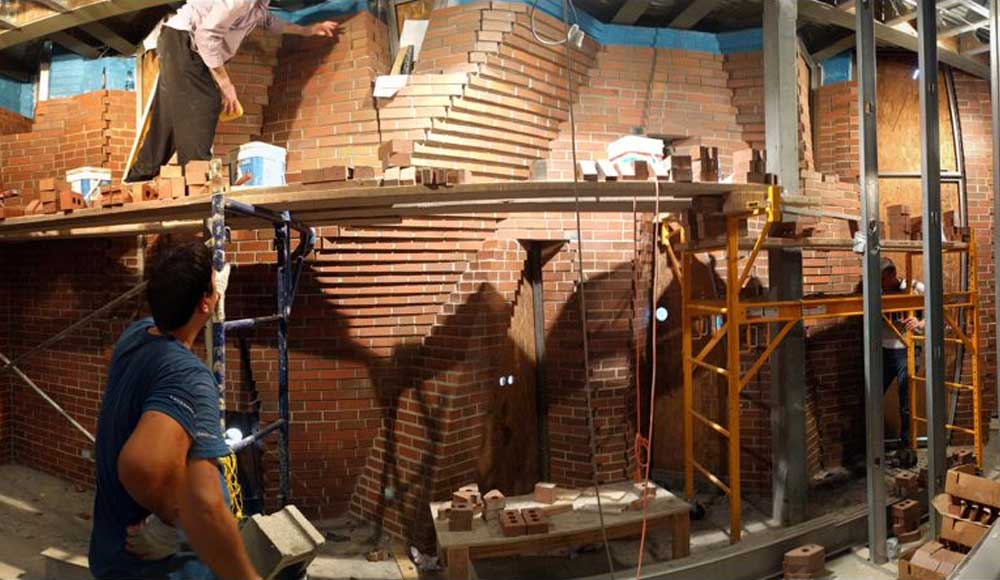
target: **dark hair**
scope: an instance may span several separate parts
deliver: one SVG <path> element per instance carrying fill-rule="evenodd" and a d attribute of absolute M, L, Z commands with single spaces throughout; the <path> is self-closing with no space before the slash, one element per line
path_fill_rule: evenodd
<path fill-rule="evenodd" d="M 202 243 L 194 242 L 165 249 L 152 268 L 146 293 L 156 327 L 163 332 L 171 332 L 185 325 L 192 317 L 200 301 L 212 291 L 212 251 Z"/>

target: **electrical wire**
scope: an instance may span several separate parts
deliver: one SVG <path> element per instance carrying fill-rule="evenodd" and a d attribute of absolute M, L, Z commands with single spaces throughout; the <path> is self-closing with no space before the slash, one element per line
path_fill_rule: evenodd
<path fill-rule="evenodd" d="M 608 538 L 602 503 L 600 483 L 598 473 L 596 432 L 594 422 L 593 394 L 591 389 L 589 344 L 586 302 L 586 281 L 583 258 L 583 240 L 581 220 L 580 197 L 578 187 L 580 174 L 576 170 L 578 163 L 575 114 L 573 102 L 574 92 L 574 80 L 572 62 L 572 48 L 567 44 L 566 49 L 569 121 L 571 133 L 571 146 L 574 178 L 572 184 L 574 196 L 577 245 L 578 304 L 583 345 L 584 389 L 587 407 L 587 417 L 592 475 L 597 501 L 597 505 L 602 536 L 608 567 L 609 578 L 615 580 L 615 571 Z M 569 26 L 569 11 L 564 11 L 564 23 Z M 572 0 L 565 1 L 572 7 Z"/>
<path fill-rule="evenodd" d="M 533 0 L 529 10 L 530 28 L 532 34 L 537 41 L 548 46 L 554 46 L 566 44 L 569 40 L 568 31 L 566 37 L 559 39 L 548 39 L 544 38 L 537 32 L 535 16 L 539 0 Z M 567 2 L 573 13 L 574 19 L 578 24 L 579 18 L 576 9 L 571 0 Z M 566 24 L 569 25 L 567 13 Z"/>
<path fill-rule="evenodd" d="M 657 380 L 657 352 L 658 348 L 657 323 L 655 317 L 655 313 L 657 302 L 658 268 L 658 249 L 660 225 L 660 182 L 658 178 L 654 182 L 655 195 L 653 229 L 652 274 L 652 290 L 650 316 L 652 346 L 651 365 L 651 385 L 649 401 L 648 434 L 646 438 L 647 454 L 643 488 L 640 495 L 643 512 L 638 559 L 637 558 L 636 579 L 641 578 L 641 573 L 648 528 L 647 513 L 649 502 L 647 495 L 647 489 L 650 485 L 651 463 L 651 456 L 653 443 L 655 404 Z M 637 428 L 642 429 L 640 424 Z"/>

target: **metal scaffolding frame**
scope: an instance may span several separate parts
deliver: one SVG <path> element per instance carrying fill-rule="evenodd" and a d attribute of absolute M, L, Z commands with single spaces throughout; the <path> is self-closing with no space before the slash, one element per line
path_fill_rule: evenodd
<path fill-rule="evenodd" d="M 289 211 L 280 212 L 228 198 L 228 187 L 223 187 L 212 196 L 210 219 L 205 220 L 207 242 L 213 250 L 213 269 L 220 273 L 226 266 L 226 247 L 229 230 L 226 226 L 226 215 L 250 218 L 271 224 L 275 232 L 275 248 L 277 252 L 277 314 L 226 321 L 223 305 L 211 326 L 211 332 L 206 332 L 206 344 L 210 359 L 210 367 L 219 385 L 220 420 L 224 423 L 225 399 L 226 331 L 249 329 L 272 322 L 278 323 L 279 401 L 279 419 L 231 446 L 234 452 L 244 448 L 277 430 L 279 434 L 279 469 L 280 473 L 279 504 L 285 506 L 290 498 L 290 468 L 288 457 L 290 419 L 288 360 L 288 322 L 305 259 L 314 249 L 316 235 L 312 228 L 292 218 Z M 93 443 L 95 437 L 82 426 L 28 377 L 16 364 L 55 345 L 92 320 L 115 309 L 145 291 L 149 282 L 144 281 L 44 341 L 11 359 L 0 353 L 0 372 L 9 369 Z M 292 232 L 298 232 L 299 244 L 292 250 Z M 219 304 L 224 304 L 224 293 Z M 243 222 L 243 227 L 249 227 L 249 223 Z"/>
<path fill-rule="evenodd" d="M 740 437 L 741 433 L 740 402 L 742 389 L 756 376 L 796 325 L 804 321 L 875 315 L 865 323 L 874 326 L 874 338 L 866 331 L 866 341 L 873 338 L 878 365 L 881 369 L 881 332 L 883 320 L 896 313 L 912 314 L 925 308 L 926 297 L 919 295 L 910 284 L 903 293 L 880 296 L 879 311 L 871 311 L 868 302 L 874 293 L 858 296 L 836 296 L 787 300 L 763 300 L 742 298 L 741 292 L 748 284 L 760 252 L 771 244 L 767 238 L 774 226 L 783 220 L 781 187 L 769 188 L 766 204 L 754 204 L 745 211 L 728 213 L 725 217 L 725 243 L 689 243 L 681 250 L 680 267 L 675 269 L 681 279 L 685 493 L 688 498 L 694 498 L 694 474 L 698 472 L 730 498 L 730 542 L 740 541 L 742 521 Z M 939 342 L 964 346 L 973 358 L 971 384 L 947 383 L 948 387 L 958 392 L 971 392 L 975 412 L 972 428 L 948 424 L 949 429 L 969 434 L 974 438 L 977 464 L 982 465 L 984 430 L 978 411 L 982 402 L 978 355 L 979 325 L 973 322 L 970 331 L 963 331 L 955 316 L 943 315 L 955 336 Z M 692 275 L 697 255 L 722 251 L 727 283 L 724 299 L 699 299 L 693 294 Z M 728 440 L 727 461 L 728 482 L 702 465 L 694 453 L 694 421 L 701 423 Z M 726 418 L 716 420 L 695 407 L 695 371 L 707 371 L 726 379 Z M 940 302 L 942 310 L 967 312 L 973 321 L 978 318 L 978 288 L 973 280 L 970 289 L 943 293 Z M 884 495 L 885 488 L 882 461 L 881 412 L 882 376 L 866 373 L 866 384 L 878 399 L 878 465 L 869 481 L 876 480 Z M 773 329 L 762 352 L 749 361 L 744 360 L 742 349 L 751 343 L 741 337 L 760 324 Z M 911 400 L 915 401 L 916 383 L 925 381 L 916 374 L 916 346 L 926 341 L 912 332 L 899 333 L 909 351 Z M 885 251 L 905 254 L 905 274 L 912 280 L 912 256 L 925 252 L 921 243 L 889 241 L 884 244 Z M 975 241 L 942 243 L 942 251 L 957 254 L 967 253 L 973 264 L 976 256 Z M 749 219 L 756 216 L 764 217 L 760 231 L 752 242 L 741 237 Z M 720 366 L 707 362 L 708 356 L 725 343 L 725 364 Z M 696 354 L 693 347 L 696 328 L 708 339 Z M 931 419 L 919 417 L 914 404 L 911 420 L 913 426 Z M 780 247 L 795 247 L 789 240 L 780 240 Z M 846 250 L 850 247 L 834 245 L 825 249 Z M 885 516 L 885 503 L 882 499 L 882 509 L 876 511 Z M 880 279 L 880 272 L 876 261 L 876 281 Z M 870 494 L 870 506 L 878 497 Z M 675 255 L 674 249 L 668 246 L 669 255 Z"/>

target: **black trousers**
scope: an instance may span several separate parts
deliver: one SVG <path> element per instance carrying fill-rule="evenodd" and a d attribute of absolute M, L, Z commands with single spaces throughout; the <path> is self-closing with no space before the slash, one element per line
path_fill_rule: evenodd
<path fill-rule="evenodd" d="M 895 378 L 897 380 L 898 392 L 898 398 L 900 407 L 901 427 L 900 436 L 903 447 L 908 447 L 910 443 L 910 431 L 911 411 L 908 366 L 908 352 L 907 348 L 897 349 L 891 349 L 883 347 L 883 393 L 888 390 Z"/>
<path fill-rule="evenodd" d="M 199 55 L 193 51 L 189 32 L 176 30 L 164 25 L 161 30 L 157 47 L 160 64 L 159 80 L 150 112 L 150 124 L 148 132 L 125 182 L 152 180 L 176 152 L 181 165 L 193 160 L 210 160 L 218 120 L 222 110 L 221 93 L 211 73 Z"/>

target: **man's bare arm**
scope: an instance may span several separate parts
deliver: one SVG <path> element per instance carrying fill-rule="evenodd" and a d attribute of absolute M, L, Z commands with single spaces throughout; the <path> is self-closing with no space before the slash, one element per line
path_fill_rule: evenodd
<path fill-rule="evenodd" d="M 191 440 L 188 434 L 179 423 L 166 414 L 155 411 L 148 411 L 142 415 L 136 428 L 120 452 L 117 464 L 119 478 L 128 493 L 136 502 L 156 515 L 165 523 L 173 525 L 178 515 L 177 489 L 184 473 Z"/>
<path fill-rule="evenodd" d="M 219 87 L 222 97 L 223 113 L 229 115 L 234 114 L 240 109 L 240 104 L 237 96 L 236 89 L 229 76 L 225 65 L 210 69 L 211 74 Z"/>
<path fill-rule="evenodd" d="M 210 567 L 214 573 L 224 580 L 260 580 L 259 575 L 250 561 L 235 521 L 225 502 L 221 489 L 219 468 L 214 460 L 192 459 L 187 463 L 184 480 L 179 489 L 179 523 L 200 559 Z"/>

